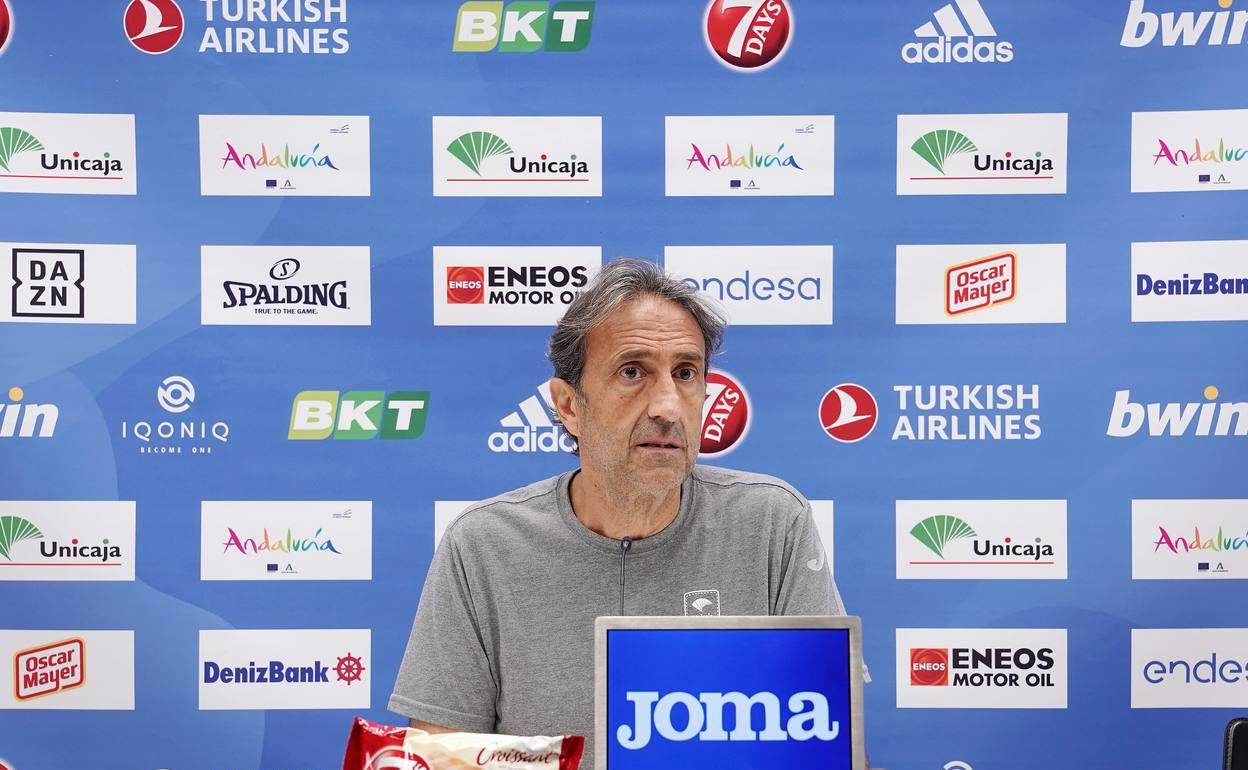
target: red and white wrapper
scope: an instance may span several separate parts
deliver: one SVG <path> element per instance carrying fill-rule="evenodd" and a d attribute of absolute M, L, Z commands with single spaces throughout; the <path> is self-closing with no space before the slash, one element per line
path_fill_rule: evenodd
<path fill-rule="evenodd" d="M 483 767 L 492 770 L 578 770 L 584 748 L 584 738 L 577 736 L 516 736 L 457 732 L 432 734 L 420 729 L 380 725 L 356 716 L 347 747 L 342 770 L 478 770 Z"/>

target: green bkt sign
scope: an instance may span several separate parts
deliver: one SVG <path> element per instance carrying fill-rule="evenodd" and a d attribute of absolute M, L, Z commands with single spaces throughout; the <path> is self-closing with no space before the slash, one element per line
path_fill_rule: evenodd
<path fill-rule="evenodd" d="M 388 395 L 383 391 L 351 391 L 341 395 L 338 391 L 303 391 L 296 396 L 293 403 L 288 438 L 292 440 L 322 440 L 332 437 L 336 440 L 367 440 L 379 436 L 383 439 L 415 439 L 424 433 L 429 391 L 397 391 Z"/>
<path fill-rule="evenodd" d="M 496 49 L 501 52 L 532 52 L 540 50 L 559 52 L 577 52 L 588 47 L 593 21 L 595 2 L 559 2 L 553 3 L 523 0 L 509 3 L 473 1 L 463 3 L 458 11 L 453 44 L 453 52 L 488 52 Z"/>

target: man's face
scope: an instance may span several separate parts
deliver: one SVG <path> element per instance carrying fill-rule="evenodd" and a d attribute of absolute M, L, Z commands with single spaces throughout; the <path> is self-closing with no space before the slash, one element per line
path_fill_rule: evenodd
<path fill-rule="evenodd" d="M 704 339 L 693 317 L 675 302 L 650 295 L 627 302 L 588 335 L 582 385 L 583 400 L 578 398 L 565 424 L 578 438 L 582 468 L 601 475 L 611 486 L 642 487 L 658 492 L 680 485 L 691 472 L 699 450 L 701 415 L 706 392 Z"/>

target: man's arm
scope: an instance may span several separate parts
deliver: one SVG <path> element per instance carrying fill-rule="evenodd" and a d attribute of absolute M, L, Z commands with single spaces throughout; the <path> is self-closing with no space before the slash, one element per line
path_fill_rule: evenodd
<path fill-rule="evenodd" d="M 431 734 L 438 733 L 443 733 L 458 732 L 453 729 L 413 719 L 409 723 L 410 727 L 423 730 Z"/>

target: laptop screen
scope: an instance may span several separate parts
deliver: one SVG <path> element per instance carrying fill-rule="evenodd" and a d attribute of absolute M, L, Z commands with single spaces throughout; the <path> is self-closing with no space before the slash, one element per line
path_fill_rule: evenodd
<path fill-rule="evenodd" d="M 853 754 L 852 727 L 854 680 L 851 672 L 852 640 L 850 628 L 608 628 L 606 632 L 606 719 L 607 765 L 597 770 L 623 770 L 663 768 L 760 770 L 787 767 L 851 770 Z"/>

